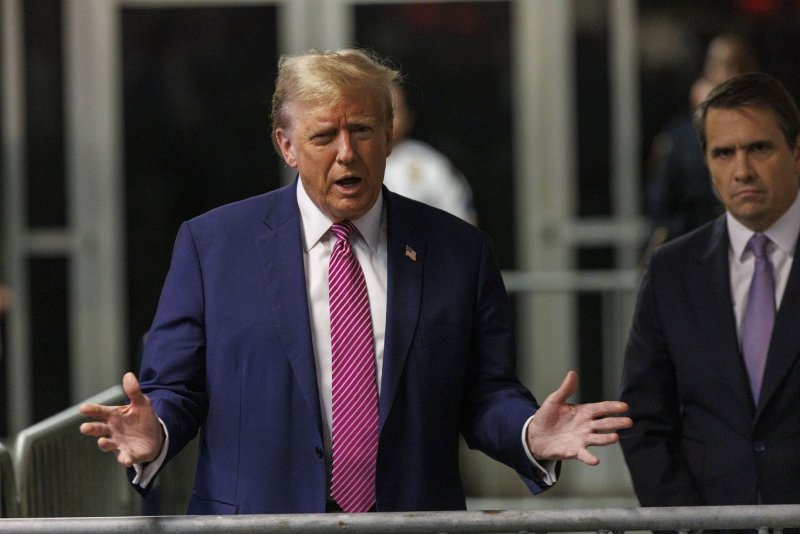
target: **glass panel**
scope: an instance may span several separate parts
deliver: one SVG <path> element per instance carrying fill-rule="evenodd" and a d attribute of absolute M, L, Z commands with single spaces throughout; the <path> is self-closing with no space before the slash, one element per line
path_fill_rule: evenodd
<path fill-rule="evenodd" d="M 264 192 L 279 185 L 279 161 L 270 143 L 268 115 L 276 70 L 276 8 L 268 6 L 239 7 L 157 8 L 131 8 L 122 10 L 128 277 L 132 354 L 136 354 L 140 337 L 150 326 L 170 258 L 174 238 L 181 222 L 219 205 Z"/>
<path fill-rule="evenodd" d="M 603 399 L 604 385 L 604 369 L 609 368 L 604 358 L 613 356 L 604 354 L 604 324 L 610 319 L 604 315 L 603 301 L 605 296 L 602 292 L 582 291 L 575 294 L 579 337 L 577 341 L 578 353 L 578 373 L 581 379 L 579 383 L 579 398 L 581 402 L 595 402 Z M 614 268 L 614 249 L 609 247 L 581 247 L 576 252 L 578 270 L 610 270 Z"/>
<path fill-rule="evenodd" d="M 70 406 L 69 354 L 68 295 L 68 259 L 61 257 L 55 258 L 35 258 L 28 261 L 30 308 L 30 343 L 32 363 L 31 373 L 31 388 L 34 405 L 33 410 L 34 421 L 39 421 Z"/>
<path fill-rule="evenodd" d="M 611 217 L 610 167 L 611 133 L 609 126 L 610 119 L 609 9 L 606 2 L 597 0 L 590 2 L 576 2 L 575 61 L 577 138 L 578 142 L 577 208 L 579 217 Z M 578 373 L 580 377 L 578 398 L 582 401 L 596 401 L 602 399 L 603 383 L 603 322 L 602 295 L 595 292 L 579 292 L 574 295 L 576 312 Z M 575 250 L 577 268 L 582 270 L 613 268 L 609 258 L 613 256 L 608 249 L 582 247 Z"/>
<path fill-rule="evenodd" d="M 446 155 L 465 176 L 472 189 L 479 224 L 493 239 L 499 262 L 503 268 L 511 268 L 514 262 L 513 189 L 510 66 L 510 2 L 378 4 L 355 6 L 356 43 L 389 58 L 405 74 L 411 102 L 416 109 L 416 124 L 411 137 L 427 142 Z"/>
<path fill-rule="evenodd" d="M 27 169 L 27 201 L 28 223 L 31 227 L 64 226 L 66 222 L 65 172 L 64 167 L 64 128 L 62 50 L 61 42 L 62 22 L 61 4 L 59 0 L 27 0 L 21 3 L 23 8 L 25 98 L 26 163 Z"/>
<path fill-rule="evenodd" d="M 611 206 L 609 174 L 610 170 L 610 99 L 608 5 L 604 2 L 579 3 L 579 9 L 590 12 L 591 16 L 579 16 L 575 36 L 575 61 L 577 109 L 578 165 L 577 189 L 578 199 L 578 213 L 580 217 L 611 216 Z"/>

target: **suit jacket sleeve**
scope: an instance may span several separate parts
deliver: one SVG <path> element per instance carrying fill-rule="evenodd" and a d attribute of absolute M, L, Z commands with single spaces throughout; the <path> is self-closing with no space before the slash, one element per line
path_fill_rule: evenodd
<path fill-rule="evenodd" d="M 190 223 L 184 223 L 178 231 L 171 264 L 163 289 L 156 315 L 145 345 L 140 376 L 141 389 L 150 399 L 157 414 L 168 428 L 170 435 L 170 444 L 165 463 L 181 450 L 196 434 L 206 417 L 208 406 L 207 394 L 205 390 L 205 329 L 202 274 Z"/>
<path fill-rule="evenodd" d="M 664 336 L 662 322 L 670 319 L 661 316 L 659 308 L 659 273 L 675 266 L 664 265 L 657 250 L 652 256 L 640 286 L 634 317 L 626 349 L 620 399 L 629 404 L 634 427 L 620 432 L 621 444 L 637 495 L 643 506 L 690 506 L 702 503 L 683 458 L 681 447 L 681 410 L 675 373 L 668 340 Z M 670 291 L 669 284 L 664 284 L 663 291 Z"/>
<path fill-rule="evenodd" d="M 514 370 L 514 342 L 507 296 L 500 272 L 496 265 L 489 241 L 485 238 L 481 256 L 480 274 L 478 278 L 481 282 L 477 295 L 475 329 L 471 355 L 472 363 L 468 377 L 465 417 L 462 423 L 462 431 L 468 444 L 515 469 L 532 492 L 536 494 L 548 489 L 549 485 L 543 482 L 543 472 L 530 462 L 521 440 L 521 432 L 527 420 L 539 407 L 529 391 L 520 384 Z"/>

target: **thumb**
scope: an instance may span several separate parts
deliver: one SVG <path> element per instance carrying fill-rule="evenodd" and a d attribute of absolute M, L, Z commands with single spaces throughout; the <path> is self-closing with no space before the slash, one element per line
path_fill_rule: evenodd
<path fill-rule="evenodd" d="M 141 391 L 140 385 L 134 373 L 132 372 L 127 372 L 123 377 L 123 389 L 127 397 L 129 398 L 132 405 L 140 405 L 146 403 L 146 398 Z"/>
<path fill-rule="evenodd" d="M 577 391 L 578 380 L 578 376 L 575 371 L 569 370 L 558 389 L 549 395 L 547 400 L 559 404 L 566 404 L 568 399 Z"/>

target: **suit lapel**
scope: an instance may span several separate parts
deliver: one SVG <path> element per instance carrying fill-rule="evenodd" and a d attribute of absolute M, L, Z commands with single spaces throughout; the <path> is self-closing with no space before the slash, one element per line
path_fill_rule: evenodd
<path fill-rule="evenodd" d="M 792 264 L 786 287 L 776 317 L 762 385 L 757 414 L 761 413 L 767 403 L 775 393 L 784 377 L 800 354 L 800 328 L 798 328 L 798 317 L 800 317 L 800 267 L 799 262 L 795 259 Z"/>
<path fill-rule="evenodd" d="M 696 261 L 689 282 L 689 289 L 697 310 L 697 320 L 706 322 L 709 334 L 707 346 L 711 352 L 709 356 L 717 362 L 720 374 L 737 393 L 735 397 L 744 413 L 755 413 L 749 387 L 749 381 L 740 352 L 730 287 L 729 244 L 726 222 L 724 216 L 717 219 L 713 225 L 705 248 L 698 248 L 694 254 Z"/>
<path fill-rule="evenodd" d="M 279 190 L 271 199 L 264 221 L 265 231 L 255 239 L 264 273 L 268 297 L 264 304 L 272 308 L 269 314 L 281 339 L 283 351 L 289 360 L 298 384 L 309 410 L 321 424 L 321 415 L 313 352 L 303 258 L 300 218 L 295 196 L 295 184 Z"/>
<path fill-rule="evenodd" d="M 397 204 L 402 204 L 402 199 L 390 193 L 384 187 L 383 194 L 386 200 L 387 218 L 387 253 L 388 277 L 386 338 L 384 348 L 383 369 L 380 400 L 380 424 L 382 428 L 394 401 L 403 372 L 404 366 L 417 325 L 421 307 L 422 277 L 425 261 L 426 245 L 424 239 L 414 234 L 413 223 L 408 223 L 409 217 L 396 216 L 405 209 Z"/>

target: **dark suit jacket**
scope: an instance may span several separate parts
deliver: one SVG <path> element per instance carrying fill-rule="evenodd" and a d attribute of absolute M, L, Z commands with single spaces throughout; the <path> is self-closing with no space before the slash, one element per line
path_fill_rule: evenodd
<path fill-rule="evenodd" d="M 196 479 L 189 509 L 190 514 L 281 513 L 324 512 L 327 489 L 320 406 L 313 353 L 304 271 L 299 213 L 294 185 L 223 207 L 185 223 L 179 231 L 170 268 L 153 325 L 147 339 L 140 376 L 142 387 L 170 431 L 169 459 L 202 428 Z M 388 306 L 380 410 L 380 433 L 377 466 L 377 507 L 378 511 L 463 509 L 465 504 L 458 464 L 459 430 L 469 443 L 517 470 L 534 493 L 544 490 L 522 447 L 521 432 L 526 419 L 538 408 L 531 394 L 519 383 L 513 370 L 514 341 L 506 293 L 486 235 L 455 217 L 384 190 L 388 230 Z M 407 246 L 417 252 L 415 261 L 406 254 Z"/>
<path fill-rule="evenodd" d="M 759 404 L 754 405 L 743 360 L 739 350 L 730 288 L 728 254 L 729 240 L 724 216 L 654 251 L 639 290 L 635 315 L 626 350 L 621 396 L 629 405 L 634 427 L 621 432 L 621 442 L 639 500 L 646 506 L 800 503 L 800 315 L 800 261 L 795 260 L 777 314 Z"/>

